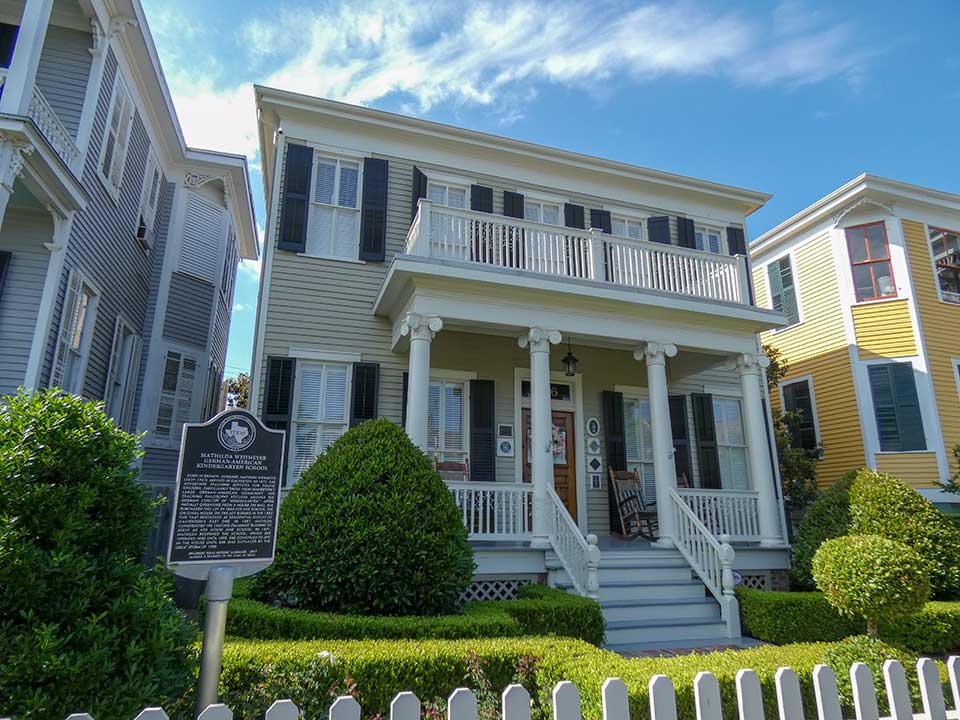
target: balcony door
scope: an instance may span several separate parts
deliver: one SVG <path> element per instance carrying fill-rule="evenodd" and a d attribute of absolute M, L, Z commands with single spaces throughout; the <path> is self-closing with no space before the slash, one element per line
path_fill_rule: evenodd
<path fill-rule="evenodd" d="M 554 487 L 558 495 L 565 505 L 574 521 L 577 521 L 576 452 L 574 412 L 554 410 L 552 414 L 552 446 Z M 529 452 L 531 430 L 530 409 L 524 409 L 522 415 L 522 426 L 523 479 L 526 483 L 532 480 Z"/>

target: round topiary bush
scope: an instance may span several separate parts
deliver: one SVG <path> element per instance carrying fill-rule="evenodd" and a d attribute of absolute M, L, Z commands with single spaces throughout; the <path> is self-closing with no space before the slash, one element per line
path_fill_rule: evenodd
<path fill-rule="evenodd" d="M 854 635 L 828 647 L 826 654 L 827 663 L 836 675 L 841 702 L 846 708 L 853 707 L 852 689 L 850 677 L 850 667 L 857 662 L 862 662 L 869 667 L 875 679 L 883 678 L 883 664 L 889 659 L 898 661 L 905 667 L 914 707 L 919 705 L 919 687 L 915 674 L 910 670 L 915 666 L 916 658 L 908 652 L 888 644 L 875 637 L 863 635 Z M 880 696 L 881 711 L 883 700 Z"/>
<path fill-rule="evenodd" d="M 877 636 L 877 620 L 888 621 L 920 611 L 929 596 L 929 582 L 925 563 L 920 555 L 907 546 L 879 536 L 852 535 L 826 541 L 817 551 L 813 560 L 813 574 L 817 584 L 829 602 L 843 615 L 866 619 L 869 636 Z"/>
<path fill-rule="evenodd" d="M 884 473 L 866 469 L 859 472 L 849 491 L 850 507 L 850 533 L 879 535 L 902 543 L 914 549 L 925 561 L 930 580 L 931 590 L 935 597 L 948 597 L 960 590 L 960 530 L 928 500 L 899 480 Z"/>
<path fill-rule="evenodd" d="M 814 502 L 810 506 L 803 518 L 793 543 L 791 558 L 791 583 L 794 590 L 813 590 L 815 585 L 811 570 L 812 561 L 815 553 L 826 540 L 847 535 L 850 525 L 850 507 L 849 492 L 857 473 L 855 469 L 838 480 Z"/>
<path fill-rule="evenodd" d="M 130 718 L 146 705 L 172 706 L 189 689 L 196 665 L 195 630 L 171 603 L 169 582 L 164 574 L 146 575 L 141 561 L 152 508 L 131 467 L 139 452 L 138 439 L 118 429 L 97 405 L 51 389 L 31 395 L 24 393 L 0 400 L 0 588 L 0 717 L 36 718 L 61 717 L 83 710 L 100 719 Z"/>
<path fill-rule="evenodd" d="M 399 426 L 384 419 L 366 422 L 348 431 L 314 462 L 291 491 L 281 507 L 275 563 L 256 580 L 252 593 L 257 599 L 291 607 L 365 615 L 426 615 L 450 612 L 473 576 L 474 565 L 461 515 L 450 492 L 428 459 L 409 439 Z"/>

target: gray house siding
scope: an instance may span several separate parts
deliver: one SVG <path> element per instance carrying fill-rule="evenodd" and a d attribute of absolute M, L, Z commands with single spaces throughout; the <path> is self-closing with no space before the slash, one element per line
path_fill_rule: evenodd
<path fill-rule="evenodd" d="M 48 28 L 37 70 L 36 85 L 72 136 L 76 138 L 82 112 L 92 58 L 89 50 L 92 46 L 92 35 L 87 32 L 52 25 Z"/>
<path fill-rule="evenodd" d="M 206 347 L 208 338 L 211 313 L 214 306 L 214 286 L 207 282 L 179 272 L 172 275 L 166 313 L 164 320 L 163 336 L 167 339 L 185 343 L 198 347 Z"/>
<path fill-rule="evenodd" d="M 49 215 L 45 213 L 11 208 L 7 213 L 0 235 L 0 252 L 11 252 L 11 259 L 0 295 L 0 396 L 12 393 L 23 384 L 38 316 L 50 255 L 44 244 L 52 239 L 53 227 Z"/>

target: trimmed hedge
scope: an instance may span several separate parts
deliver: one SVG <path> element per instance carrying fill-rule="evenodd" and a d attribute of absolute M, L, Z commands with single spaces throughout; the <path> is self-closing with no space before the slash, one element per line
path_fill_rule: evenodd
<path fill-rule="evenodd" d="M 811 570 L 813 557 L 823 542 L 830 539 L 846 535 L 850 527 L 850 504 L 849 493 L 858 471 L 854 470 L 847 473 L 839 479 L 814 502 L 810 506 L 802 519 L 792 546 L 790 575 L 793 589 L 812 590 L 816 589 Z"/>
<path fill-rule="evenodd" d="M 227 631 L 230 635 L 250 639 L 273 640 L 308 640 L 441 639 L 515 637 L 527 635 L 553 635 L 576 638 L 598 645 L 604 640 L 604 621 L 601 608 L 595 601 L 541 585 L 530 585 L 521 588 L 519 598 L 514 600 L 467 603 L 460 614 L 428 617 L 418 616 L 355 616 L 281 608 L 242 598 L 232 600 L 229 607 Z"/>
<path fill-rule="evenodd" d="M 769 592 L 737 587 L 737 595 L 740 605 L 743 632 L 754 638 L 779 645 L 800 642 L 833 642 L 865 631 L 865 622 L 840 616 L 820 592 Z M 880 638 L 888 643 L 922 653 L 940 654 L 960 649 L 960 602 L 945 602 L 931 601 L 919 613 L 890 623 L 880 622 L 879 627 Z"/>

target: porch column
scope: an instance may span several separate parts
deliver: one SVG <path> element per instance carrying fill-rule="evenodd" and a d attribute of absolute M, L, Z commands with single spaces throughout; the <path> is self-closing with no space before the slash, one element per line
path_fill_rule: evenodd
<path fill-rule="evenodd" d="M 430 346 L 435 334 L 441 330 L 443 325 L 442 320 L 435 316 L 427 316 L 411 313 L 401 323 L 400 331 L 402 336 L 409 336 L 409 357 L 406 420 L 405 429 L 412 442 L 423 451 L 427 452 L 427 435 L 430 364 Z"/>
<path fill-rule="evenodd" d="M 551 344 L 557 345 L 561 339 L 560 332 L 534 327 L 519 338 L 519 347 L 529 348 L 531 385 L 530 395 L 531 437 L 528 450 L 533 484 L 533 536 L 530 547 L 541 549 L 549 548 L 549 537 L 548 514 L 550 510 L 549 489 L 553 482 L 552 431 L 549 352 Z"/>
<path fill-rule="evenodd" d="M 23 10 L 13 54 L 0 99 L 0 113 L 26 116 L 31 102 L 40 57 L 54 0 L 26 0 Z"/>
<path fill-rule="evenodd" d="M 651 416 L 654 470 L 656 487 L 658 523 L 658 537 L 657 544 L 671 547 L 674 543 L 673 516 L 669 494 L 677 486 L 667 380 L 665 363 L 667 357 L 674 357 L 677 353 L 677 348 L 674 344 L 649 342 L 633 354 L 637 360 L 645 359 L 647 370 L 647 382 Z"/>
<path fill-rule="evenodd" d="M 740 377 L 742 390 L 742 410 L 750 472 L 753 486 L 758 496 L 758 520 L 762 546 L 782 545 L 780 525 L 778 518 L 777 500 L 769 454 L 768 437 L 766 432 L 761 388 L 762 370 L 770 364 L 768 358 L 762 354 L 745 354 L 737 355 L 735 362 Z"/>

